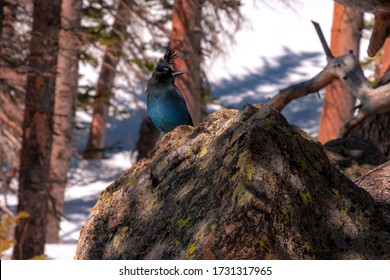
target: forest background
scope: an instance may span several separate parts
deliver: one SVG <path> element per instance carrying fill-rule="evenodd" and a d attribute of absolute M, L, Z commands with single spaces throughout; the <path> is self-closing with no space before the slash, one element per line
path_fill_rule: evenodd
<path fill-rule="evenodd" d="M 9 257 L 14 244 L 13 257 L 23 259 L 34 257 L 72 258 L 80 229 L 86 220 L 100 192 L 149 151 L 161 136 L 149 120 L 145 110 L 146 84 L 155 64 L 169 46 L 177 51 L 179 56 L 175 67 L 187 73 L 177 83 L 184 95 L 196 125 L 210 113 L 225 107 L 240 109 L 246 103 L 265 103 L 281 89 L 313 77 L 326 65 L 326 58 L 310 20 L 319 22 L 335 56 L 352 51 L 359 58 L 368 78 L 374 85 L 387 69 L 390 45 L 388 41 L 375 58 L 368 58 L 365 52 L 372 27 L 373 18 L 329 0 L 313 1 L 222 1 L 218 0 L 168 1 L 93 0 L 89 1 L 0 0 L 0 164 L 2 224 L 5 229 L 6 242 L 3 249 L 9 248 L 5 255 Z M 324 91 L 295 100 L 282 111 L 290 122 L 300 127 L 324 143 L 337 137 L 339 129 L 354 113 L 355 99 L 345 97 L 344 89 L 330 87 Z M 16 223 L 15 236 L 8 236 Z M 26 234 L 26 224 L 33 225 Z M 381 120 L 381 124 L 389 124 L 388 120 Z M 335 108 L 328 104 L 339 103 Z"/>

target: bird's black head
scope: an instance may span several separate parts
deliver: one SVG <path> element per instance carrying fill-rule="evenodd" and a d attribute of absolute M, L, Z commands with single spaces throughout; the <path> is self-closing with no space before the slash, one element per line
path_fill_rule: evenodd
<path fill-rule="evenodd" d="M 160 81 L 165 80 L 171 80 L 173 81 L 175 77 L 184 73 L 180 71 L 176 71 L 172 66 L 173 65 L 173 61 L 177 56 L 177 55 L 173 50 L 169 49 L 168 49 L 164 56 L 165 57 L 160 58 L 158 63 L 157 64 L 154 71 L 153 76 Z"/>

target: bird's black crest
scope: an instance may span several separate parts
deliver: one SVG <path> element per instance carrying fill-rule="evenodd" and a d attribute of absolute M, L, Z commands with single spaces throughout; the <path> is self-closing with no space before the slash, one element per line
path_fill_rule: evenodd
<path fill-rule="evenodd" d="M 165 54 L 164 57 L 164 59 L 168 64 L 173 65 L 173 61 L 177 56 L 177 55 L 172 49 L 168 49 Z"/>

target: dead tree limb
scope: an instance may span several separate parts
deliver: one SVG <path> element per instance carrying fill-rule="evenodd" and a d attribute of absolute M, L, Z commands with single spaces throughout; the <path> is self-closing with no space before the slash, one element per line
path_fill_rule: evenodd
<path fill-rule="evenodd" d="M 323 34 L 320 26 L 317 22 L 313 21 L 312 22 L 314 26 L 321 43 L 322 46 L 324 50 L 325 54 L 327 58 L 327 60 L 334 58 L 334 57 L 329 47 Z"/>
<path fill-rule="evenodd" d="M 386 38 L 390 36 L 390 14 L 377 14 L 379 15 L 375 15 L 375 21 L 372 34 L 370 40 L 367 52 L 370 57 L 374 57 L 380 49 L 381 49 L 385 42 Z"/>
<path fill-rule="evenodd" d="M 372 115 L 385 112 L 390 111 L 390 83 L 373 89 L 368 82 L 358 62 L 352 54 L 350 53 L 335 58 L 327 49 L 329 48 L 322 34 L 320 27 L 313 22 L 316 27 L 316 30 L 328 59 L 328 63 L 324 69 L 312 79 L 299 84 L 293 85 L 279 91 L 279 93 L 269 100 L 268 105 L 279 111 L 281 111 L 290 101 L 307 95 L 316 92 L 331 83 L 334 79 L 338 78 L 351 92 L 361 103 L 361 108 L 357 115 L 347 122 L 340 130 L 339 136 L 342 137 L 347 135 L 349 131 L 361 122 L 366 117 Z"/>
<path fill-rule="evenodd" d="M 307 95 L 313 93 L 317 92 L 321 89 L 325 87 L 338 77 L 329 74 L 329 72 L 326 66 L 321 72 L 311 79 L 307 81 L 298 84 L 292 85 L 284 89 L 280 90 L 278 94 L 268 101 L 268 105 L 269 105 L 278 111 L 282 111 L 285 106 L 293 100 Z"/>

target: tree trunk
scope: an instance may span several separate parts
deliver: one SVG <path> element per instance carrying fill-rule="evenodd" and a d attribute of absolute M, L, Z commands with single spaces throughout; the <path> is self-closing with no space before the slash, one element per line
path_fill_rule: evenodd
<path fill-rule="evenodd" d="M 9 168 L 19 168 L 20 142 L 22 134 L 23 112 L 24 89 L 26 84 L 26 75 L 18 73 L 16 65 L 20 64 L 20 61 L 25 58 L 22 52 L 24 46 L 20 44 L 20 33 L 15 32 L 15 26 L 17 22 L 18 5 L 16 0 L 10 0 L 6 1 L 0 1 L 0 52 L 1 56 L 0 61 L 0 132 L 2 136 L 0 139 L 0 150 L 2 150 L 4 158 L 4 162 L 0 163 L 0 169 L 4 164 Z"/>
<path fill-rule="evenodd" d="M 178 70 L 186 72 L 185 74 L 177 78 L 175 83 L 183 94 L 195 126 L 201 121 L 201 77 L 200 73 L 201 55 L 201 44 L 202 32 L 201 25 L 203 0 L 186 1 L 180 0 L 175 0 L 174 3 L 172 15 L 172 30 L 170 47 L 178 53 L 178 57 L 175 61 L 175 65 Z"/>
<path fill-rule="evenodd" d="M 389 69 L 390 71 L 390 38 L 386 40 L 383 48 L 382 65 L 380 73 L 382 77 Z"/>
<path fill-rule="evenodd" d="M 2 32 L 4 24 L 4 14 L 5 0 L 0 0 L 0 35 L 2 35 Z"/>
<path fill-rule="evenodd" d="M 30 48 L 29 65 L 33 71 L 28 77 L 26 91 L 26 106 L 24 118 L 19 185 L 19 197 L 18 212 L 25 211 L 31 216 L 22 220 L 15 230 L 16 243 L 13 254 L 13 259 L 28 259 L 44 253 L 45 236 L 49 195 L 49 179 L 50 157 L 53 129 L 53 119 L 55 84 L 61 9 L 61 0 L 34 0 L 34 11 L 32 33 Z"/>
<path fill-rule="evenodd" d="M 320 142 L 324 143 L 330 140 L 337 138 L 341 127 L 353 116 L 355 103 L 355 97 L 344 87 L 340 81 L 336 80 L 331 85 L 327 87 L 321 118 L 318 138 Z M 334 56 L 339 56 L 347 53 L 351 50 L 358 60 L 359 54 L 359 47 L 361 35 L 361 31 L 363 27 L 363 13 L 344 6 L 338 3 L 334 3 L 334 14 L 331 39 L 331 50 Z"/>
<path fill-rule="evenodd" d="M 124 40 L 123 36 L 125 32 L 127 24 L 131 15 L 129 6 L 127 5 L 125 0 L 121 0 L 119 3 L 112 30 L 112 36 L 117 39 L 114 43 L 108 46 L 105 52 L 103 63 L 96 87 L 96 98 L 93 107 L 93 116 L 88 140 L 86 149 L 84 152 L 84 158 L 89 159 L 102 159 L 105 141 L 106 125 L 108 117 L 108 113 L 109 103 L 116 73 L 117 64 L 118 64 Z"/>
<path fill-rule="evenodd" d="M 73 127 L 76 105 L 76 100 L 78 88 L 78 51 L 79 47 L 78 34 L 80 23 L 82 0 L 62 1 L 61 24 L 59 43 L 60 50 L 58 54 L 56 88 L 54 112 L 54 133 L 51 153 L 50 172 L 50 193 L 55 203 L 55 212 L 52 204 L 49 204 L 46 229 L 46 243 L 59 243 L 59 223 L 63 213 L 64 197 L 69 163 L 72 152 L 72 143 Z"/>
<path fill-rule="evenodd" d="M 10 51 L 12 49 L 7 48 L 7 44 L 8 46 L 10 44 L 6 41 L 11 41 L 13 36 L 14 36 L 14 28 L 16 17 L 16 4 L 15 2 L 11 0 L 11 1 L 0 0 L 0 33 L 2 37 L 1 38 L 2 40 L 0 41 L 2 54 L 3 53 L 5 49 L 6 50 Z"/>
<path fill-rule="evenodd" d="M 4 182 L 6 182 L 6 177 L 5 175 L 2 167 L 3 167 L 4 156 L 3 151 L 4 150 L 0 149 L 0 189 L 1 191 L 4 195 L 4 203 L 7 207 L 8 205 L 7 197 L 8 189 L 8 185 Z M 2 138 L 2 133 L 0 129 L 0 142 Z"/>
<path fill-rule="evenodd" d="M 137 160 L 137 161 L 141 159 L 147 155 L 149 151 L 151 151 L 154 147 L 160 136 L 160 132 L 155 126 L 151 120 L 150 117 L 146 117 L 142 123 L 140 128 L 139 137 L 136 144 L 136 150 L 138 151 Z"/>
<path fill-rule="evenodd" d="M 367 117 L 363 122 L 350 132 L 349 136 L 350 135 L 359 137 L 369 141 L 376 145 L 384 155 L 388 157 L 390 154 L 390 113 L 388 112 Z M 380 74 L 382 77 L 380 83 L 385 83 L 389 82 L 388 79 L 384 82 L 383 76 L 384 74 L 389 75 L 390 67 L 390 39 L 387 39 L 384 46 L 383 51 L 382 64 Z"/>

